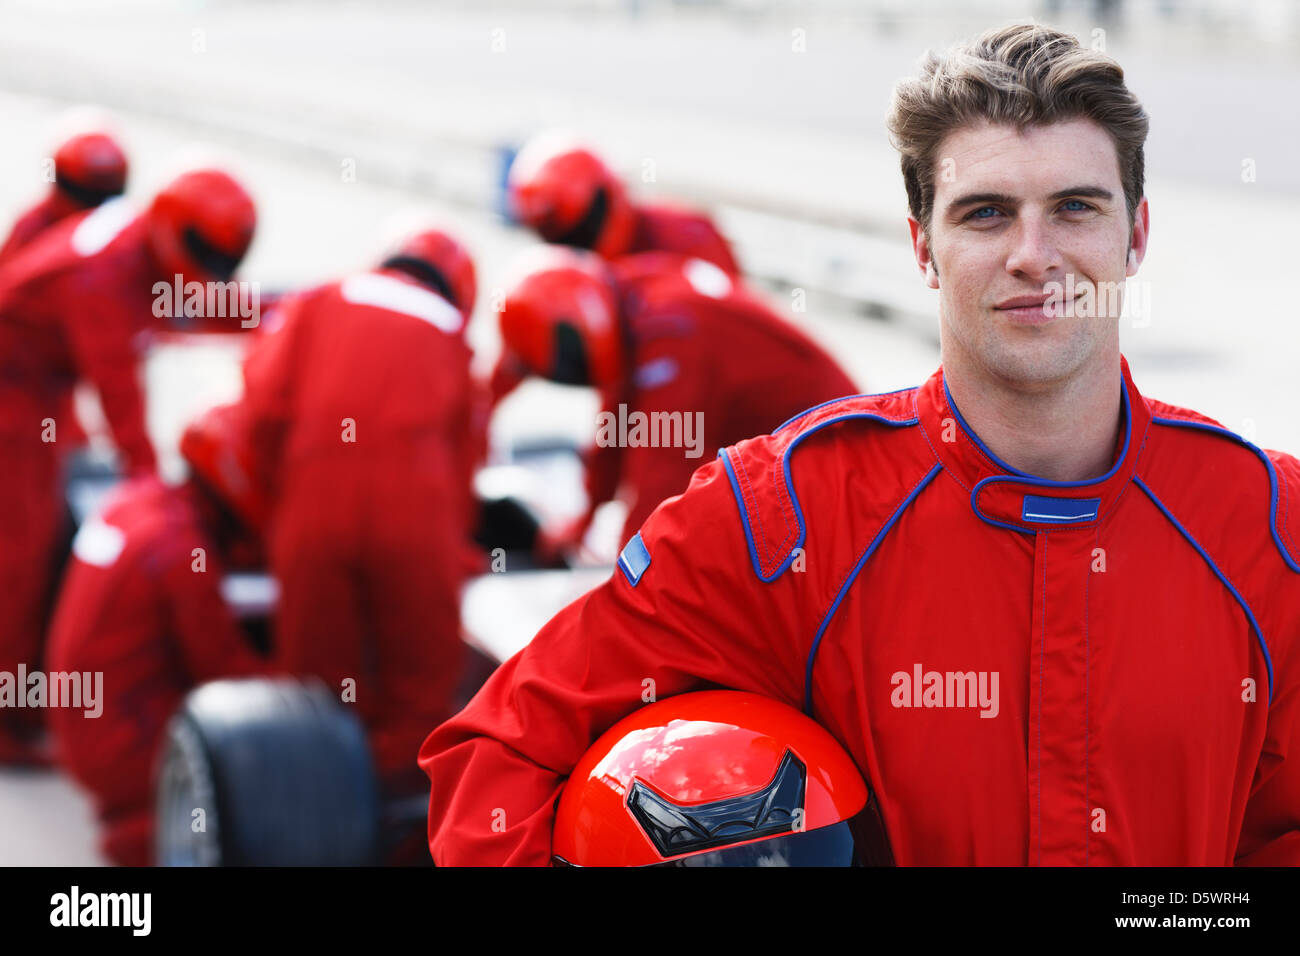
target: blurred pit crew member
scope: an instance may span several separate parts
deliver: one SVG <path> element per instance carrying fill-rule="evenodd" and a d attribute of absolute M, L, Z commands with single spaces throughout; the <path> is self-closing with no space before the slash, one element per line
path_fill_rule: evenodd
<path fill-rule="evenodd" d="M 128 160 L 120 144 L 108 132 L 83 132 L 69 138 L 57 149 L 53 158 L 55 180 L 47 195 L 19 217 L 0 249 L 0 266 L 13 258 L 45 229 L 73 214 L 92 209 L 125 191 L 128 173 Z M 65 427 L 64 446 L 69 449 L 85 445 L 86 436 L 70 404 L 58 419 Z"/>
<path fill-rule="evenodd" d="M 741 271 L 729 244 L 707 215 L 667 203 L 633 203 L 622 180 L 593 150 L 562 134 L 543 133 L 524 145 L 512 164 L 507 177 L 508 204 L 515 217 L 547 242 L 591 250 L 610 262 L 630 254 L 653 251 L 673 252 L 709 261 L 736 277 Z"/>
<path fill-rule="evenodd" d="M 391 792 L 408 791 L 422 778 L 414 761 L 427 727 L 448 717 L 464 661 L 459 615 L 459 594 L 476 513 L 470 481 L 485 447 L 470 377 L 471 352 L 463 336 L 476 294 L 474 266 L 464 246 L 436 228 L 410 237 L 374 269 L 290 297 L 278 308 L 278 324 L 254 341 L 244 368 L 258 479 L 271 496 L 272 517 L 268 537 L 269 566 L 281 585 L 274 637 L 283 671 L 317 675 L 359 710 L 382 781 Z"/>
<path fill-rule="evenodd" d="M 46 230 L 0 272 L 0 461 L 0 588 L 9 604 L 0 619 L 0 670 L 13 670 L 20 661 L 32 668 L 39 661 L 43 623 L 53 591 L 62 511 L 60 468 L 70 392 L 80 380 L 93 384 L 129 476 L 155 471 L 155 453 L 148 439 L 138 365 L 150 333 L 175 321 L 158 307 L 157 285 L 181 280 L 216 285 L 227 282 L 250 244 L 255 224 L 254 204 L 243 188 L 223 171 L 199 170 L 184 173 L 161 191 L 146 211 L 136 215 L 124 199 L 113 199 L 88 212 L 72 215 Z M 33 730 L 31 711 L 0 712 L 0 762 L 22 760 Z"/>
<path fill-rule="evenodd" d="M 587 252 L 542 248 L 527 256 L 520 277 L 508 288 L 500 318 L 504 356 L 529 372 L 561 384 L 591 386 L 601 391 L 603 407 L 595 443 L 585 456 L 589 508 L 578 521 L 543 531 L 540 557 L 549 558 L 580 543 L 598 506 L 615 497 L 622 485 L 629 509 L 620 544 L 626 542 L 660 501 L 684 491 L 693 472 L 724 446 L 771 429 L 807 407 L 859 391 L 829 355 L 729 275 L 711 263 L 663 252 L 626 257 L 612 267 Z"/>
<path fill-rule="evenodd" d="M 189 690 L 211 679 L 265 674 L 269 667 L 242 632 L 221 594 L 224 573 L 234 565 L 252 565 L 261 551 L 257 538 L 267 508 L 250 476 L 238 406 L 221 406 L 208 412 L 186 428 L 179 447 L 192 472 L 184 484 L 171 488 L 149 473 L 118 486 L 102 512 L 85 522 L 74 541 L 74 553 L 61 588 L 49 638 L 48 668 L 55 672 L 103 675 L 97 714 L 70 707 L 51 708 L 48 716 L 58 764 L 91 793 L 102 829 L 101 850 L 119 865 L 147 865 L 153 862 L 154 810 L 154 766 L 167 722 Z"/>
<path fill-rule="evenodd" d="M 124 192 L 128 173 L 127 157 L 118 142 L 106 132 L 86 132 L 71 137 L 57 149 L 53 158 L 55 181 L 46 196 L 20 216 L 0 249 L 0 266 L 10 259 L 46 228 L 73 214 L 91 209 Z"/>
<path fill-rule="evenodd" d="M 536 135 L 518 153 L 507 175 L 507 202 L 514 217 L 549 243 L 590 250 L 610 262 L 645 252 L 676 252 L 681 259 L 703 259 L 738 279 L 742 273 L 730 244 L 707 215 L 670 203 L 633 203 L 622 179 L 589 147 L 563 132 L 552 131 Z M 490 384 L 494 403 L 514 388 L 530 373 L 506 355 L 496 364 Z"/>

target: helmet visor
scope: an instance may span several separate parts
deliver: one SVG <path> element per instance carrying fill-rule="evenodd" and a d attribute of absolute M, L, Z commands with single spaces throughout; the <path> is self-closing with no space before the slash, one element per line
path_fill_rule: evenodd
<path fill-rule="evenodd" d="M 654 866 L 671 867 L 846 867 L 862 865 L 848 821 L 842 821 L 833 825 L 810 831 L 791 833 L 765 840 L 727 847 L 679 858 Z"/>
<path fill-rule="evenodd" d="M 191 261 L 205 274 L 221 281 L 228 280 L 234 273 L 243 257 L 243 252 L 234 255 L 222 251 L 210 243 L 193 227 L 187 227 L 184 233 L 184 240 L 186 251 Z"/>
<path fill-rule="evenodd" d="M 866 865 L 866 855 L 860 852 L 848 820 L 810 831 L 790 833 L 764 840 L 716 849 L 650 865 L 650 867 L 846 867 Z M 551 862 L 558 867 L 574 865 L 556 855 Z"/>

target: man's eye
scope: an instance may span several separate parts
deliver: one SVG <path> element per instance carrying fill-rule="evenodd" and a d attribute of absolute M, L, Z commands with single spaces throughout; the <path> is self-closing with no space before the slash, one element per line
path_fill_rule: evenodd
<path fill-rule="evenodd" d="M 975 210 L 967 216 L 967 219 L 987 220 L 991 219 L 1000 214 L 996 207 L 986 206 Z"/>
<path fill-rule="evenodd" d="M 1075 212 L 1076 211 L 1088 211 L 1092 209 L 1091 205 L 1081 200 L 1068 200 L 1063 204 L 1063 208 L 1067 211 Z"/>

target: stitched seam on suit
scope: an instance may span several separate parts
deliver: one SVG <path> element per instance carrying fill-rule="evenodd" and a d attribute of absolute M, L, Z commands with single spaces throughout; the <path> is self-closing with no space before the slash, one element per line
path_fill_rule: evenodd
<path fill-rule="evenodd" d="M 1089 728 L 1090 722 L 1089 699 L 1091 662 L 1090 649 L 1090 583 L 1094 571 L 1089 563 L 1085 585 L 1085 602 L 1084 615 L 1085 637 L 1085 717 L 1084 728 L 1085 788 L 1085 855 L 1084 866 L 1088 865 L 1090 847 L 1091 819 L 1089 768 Z M 1094 548 L 1099 547 L 1100 527 L 1094 533 Z"/>
<path fill-rule="evenodd" d="M 1044 694 L 1044 674 L 1045 660 L 1047 588 L 1047 549 L 1050 539 L 1050 531 L 1044 531 L 1043 550 L 1043 573 L 1042 620 L 1040 624 L 1040 664 L 1038 702 L 1037 743 L 1038 757 L 1037 764 L 1038 780 L 1037 805 L 1038 827 L 1038 865 L 1042 865 L 1043 832 L 1042 827 L 1042 801 L 1043 783 L 1042 760 L 1042 701 Z"/>
<path fill-rule="evenodd" d="M 792 450 L 788 447 L 785 454 L 773 461 L 771 479 L 773 487 L 778 489 L 778 501 L 781 507 L 781 516 L 785 524 L 786 534 L 778 546 L 778 556 L 785 554 L 788 549 L 788 544 L 798 536 L 798 524 L 791 525 L 791 518 L 794 514 L 790 491 L 787 487 L 784 492 L 779 490 L 786 486 L 776 483 L 784 481 L 784 475 L 783 466 L 788 455 L 792 455 Z"/>
<path fill-rule="evenodd" d="M 1133 468 L 1120 490 L 1115 500 L 1104 516 L 1099 513 L 1096 519 L 1098 531 L 1103 520 L 1109 519 L 1111 515 L 1116 513 L 1123 498 L 1134 483 L 1133 479 L 1137 476 L 1137 468 L 1141 455 L 1144 450 L 1151 432 L 1149 424 L 1145 430 L 1138 448 L 1133 457 Z"/>
<path fill-rule="evenodd" d="M 759 502 L 753 490 L 747 471 L 743 456 L 736 456 L 740 477 L 744 484 L 747 497 L 753 501 L 752 518 L 763 544 L 764 550 L 763 571 L 766 576 L 770 556 L 773 551 L 767 541 L 759 508 Z"/>
<path fill-rule="evenodd" d="M 1270 713 L 1267 719 L 1271 719 L 1271 703 L 1276 675 L 1276 669 L 1272 667 L 1267 637 L 1244 594 L 1235 585 L 1204 546 L 1200 544 L 1187 528 L 1149 486 L 1144 483 L 1143 487 L 1152 503 L 1166 520 L 1170 522 L 1183 540 L 1201 559 L 1214 578 L 1242 612 L 1246 622 L 1248 632 L 1254 639 L 1249 643 L 1257 648 L 1264 661 L 1269 683 L 1269 693 Z"/>
<path fill-rule="evenodd" d="M 989 468 L 996 474 L 1005 474 L 1005 469 L 995 464 L 973 440 L 970 434 L 957 418 L 957 414 L 947 400 L 947 394 L 945 390 L 944 394 L 943 407 L 948 410 L 956 428 L 970 447 Z"/>
<path fill-rule="evenodd" d="M 1283 538 L 1294 559 L 1300 559 L 1300 553 L 1297 549 L 1290 533 L 1289 501 L 1290 497 L 1289 483 L 1284 470 L 1274 465 L 1274 472 L 1278 475 L 1282 485 L 1283 492 L 1282 496 L 1283 506 L 1283 521 L 1278 523 Z"/>
<path fill-rule="evenodd" d="M 826 620 L 842 589 L 855 568 L 862 562 L 858 572 L 859 576 L 865 570 L 867 562 L 863 562 L 867 551 L 885 526 L 896 513 L 901 521 L 900 509 L 926 480 L 930 473 L 928 470 L 918 481 L 898 502 L 882 520 L 881 524 L 869 538 L 862 552 L 858 553 L 834 586 L 829 599 L 817 619 L 812 638 L 809 644 L 809 654 L 817 638 L 817 632 L 821 627 L 822 622 L 825 622 L 825 629 L 822 633 L 823 644 L 831 630 L 832 622 Z M 843 598 L 846 602 L 849 596 L 846 592 Z M 908 505 L 916 503 L 914 497 Z M 876 545 L 883 544 L 883 539 Z M 843 609 L 843 602 L 839 607 Z M 820 652 L 820 644 L 817 651 Z"/>
<path fill-rule="evenodd" d="M 917 421 L 921 433 L 936 461 L 942 464 L 942 460 L 928 435 L 925 424 L 920 415 L 915 393 L 913 399 L 913 416 Z M 961 487 L 969 494 L 971 490 L 958 476 L 945 466 L 943 470 Z"/>

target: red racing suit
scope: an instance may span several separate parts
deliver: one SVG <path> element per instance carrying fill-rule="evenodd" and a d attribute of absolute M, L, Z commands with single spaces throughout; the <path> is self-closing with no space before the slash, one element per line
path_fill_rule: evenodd
<path fill-rule="evenodd" d="M 662 254 L 627 257 L 615 267 L 622 315 L 629 345 L 628 378 L 621 390 L 611 390 L 602 397 L 604 422 L 630 422 L 626 444 L 598 443 L 586 456 L 586 487 L 593 507 L 612 498 L 622 484 L 630 508 L 620 543 L 626 543 L 661 500 L 684 491 L 694 471 L 725 446 L 770 430 L 811 405 L 858 392 L 858 388 L 825 351 L 739 283 L 703 262 Z M 657 414 L 680 414 L 684 426 L 700 421 L 704 428 L 689 458 L 684 448 L 634 444 L 634 415 L 644 415 L 652 425 Z"/>
<path fill-rule="evenodd" d="M 277 657 L 286 672 L 317 675 L 359 709 L 380 773 L 389 780 L 420 778 L 414 762 L 427 729 L 449 715 L 464 659 L 459 623 L 459 596 L 474 517 L 470 479 L 484 443 L 471 426 L 470 350 L 463 340 L 461 314 L 445 300 L 411 280 L 390 272 L 363 273 L 297 296 L 283 304 L 278 327 L 255 342 L 244 369 L 256 470 L 273 500 L 268 546 L 271 569 L 281 585 L 275 625 Z"/>
<path fill-rule="evenodd" d="M 17 220 L 4 244 L 0 249 L 0 266 L 5 264 L 30 245 L 33 240 L 51 226 L 76 213 L 86 212 L 86 208 L 58 189 L 54 189 L 42 200 L 34 205 Z M 74 396 L 70 393 L 67 407 L 57 419 L 60 429 L 68 431 L 61 439 L 69 449 L 86 444 L 87 438 L 84 429 L 76 417 Z"/>
<path fill-rule="evenodd" d="M 136 370 L 147 332 L 159 322 L 152 314 L 154 271 L 143 222 L 119 199 L 56 224 L 0 270 L 0 462 L 0 593 L 6 594 L 6 613 L 0 616 L 0 670 L 12 670 L 20 661 L 34 667 L 39 655 L 46 600 L 53 587 L 52 577 L 62 515 L 59 458 L 74 430 L 67 427 L 73 387 L 82 378 L 93 384 L 129 473 L 154 471 L 155 455 L 146 433 L 144 403 Z"/>
<path fill-rule="evenodd" d="M 741 271 L 729 244 L 707 215 L 674 205 L 662 204 L 635 205 L 633 227 L 628 247 L 609 262 L 616 268 L 631 257 L 644 262 L 657 261 L 660 265 L 683 262 L 694 257 L 716 265 L 730 276 L 740 278 Z M 503 355 L 496 363 L 487 387 L 492 408 L 529 375 L 511 355 Z M 670 253 L 675 255 L 650 258 L 643 255 L 651 252 Z"/>
<path fill-rule="evenodd" d="M 639 706 L 647 686 L 661 699 L 712 684 L 752 692 L 804 708 L 845 746 L 877 797 L 895 860 L 901 864 L 1160 865 L 1300 864 L 1300 461 L 1281 453 L 1261 451 L 1199 414 L 1142 398 L 1124 362 L 1122 436 L 1112 470 L 1095 480 L 1065 483 L 1036 479 L 1000 463 L 965 426 L 938 372 L 918 389 L 838 400 L 810 411 L 773 433 L 731 446 L 650 517 L 608 582 L 566 608 L 494 675 L 467 708 L 428 737 L 420 761 L 432 781 L 429 845 L 437 864 L 546 864 L 550 854 L 553 805 L 568 772 L 600 733 Z"/>
<path fill-rule="evenodd" d="M 4 264 L 49 227 L 75 213 L 86 211 L 86 207 L 78 203 L 58 188 L 51 190 L 45 197 L 30 208 L 18 218 L 0 250 L 0 264 Z"/>
<path fill-rule="evenodd" d="M 265 673 L 266 665 L 247 642 L 221 595 L 222 557 L 202 518 L 204 508 L 211 507 L 192 485 L 169 488 L 151 476 L 120 486 L 103 512 L 87 521 L 78 532 L 51 628 L 47 664 L 49 671 L 102 673 L 101 714 L 89 717 L 83 708 L 50 708 L 47 719 L 55 737 L 57 762 L 91 793 L 103 830 L 101 846 L 106 856 L 121 865 L 150 865 L 153 861 L 153 771 L 167 721 L 190 689 L 208 680 Z"/>
<path fill-rule="evenodd" d="M 729 243 L 706 214 L 667 203 L 639 204 L 634 207 L 636 221 L 630 246 L 623 255 L 657 251 L 674 252 L 686 257 L 703 259 L 717 265 L 732 276 L 740 276 L 741 270 Z"/>

